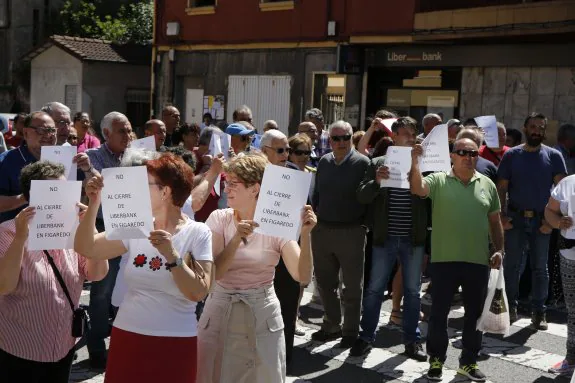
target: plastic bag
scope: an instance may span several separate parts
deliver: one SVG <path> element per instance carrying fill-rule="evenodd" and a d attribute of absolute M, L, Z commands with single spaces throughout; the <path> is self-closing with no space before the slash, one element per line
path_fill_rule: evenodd
<path fill-rule="evenodd" d="M 510 327 L 509 308 L 505 290 L 505 284 L 503 266 L 501 266 L 499 270 L 495 269 L 491 269 L 489 278 L 487 298 L 485 302 L 482 314 L 477 323 L 477 330 L 494 334 L 498 334 L 509 335 Z"/>

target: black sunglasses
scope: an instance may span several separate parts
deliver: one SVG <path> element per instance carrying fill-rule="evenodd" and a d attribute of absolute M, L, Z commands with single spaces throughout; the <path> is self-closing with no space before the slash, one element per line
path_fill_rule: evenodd
<path fill-rule="evenodd" d="M 77 139 L 78 137 L 74 135 L 69 135 L 68 137 L 69 141 L 71 139 Z"/>
<path fill-rule="evenodd" d="M 290 153 L 293 154 L 297 156 L 306 155 L 304 156 L 309 156 L 311 155 L 311 151 L 309 150 L 299 150 L 295 149 L 297 150 L 290 150 Z"/>
<path fill-rule="evenodd" d="M 278 154 L 282 154 L 288 152 L 289 154 L 290 148 L 274 148 L 269 146 L 265 146 L 275 151 Z"/>
<path fill-rule="evenodd" d="M 353 135 L 348 134 L 347 135 L 339 136 L 331 136 L 331 140 L 335 142 L 345 141 L 346 142 L 350 140 L 352 136 Z"/>
<path fill-rule="evenodd" d="M 475 150 L 455 150 L 452 152 L 456 154 L 459 156 L 463 157 L 467 156 L 475 158 L 476 157 L 479 155 L 479 152 Z"/>

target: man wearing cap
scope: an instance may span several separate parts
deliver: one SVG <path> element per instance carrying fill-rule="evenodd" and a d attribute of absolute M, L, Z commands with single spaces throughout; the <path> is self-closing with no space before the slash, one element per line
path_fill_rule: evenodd
<path fill-rule="evenodd" d="M 503 156 L 509 148 L 509 147 L 505 145 L 507 137 L 506 128 L 503 123 L 497 122 L 498 136 L 499 147 L 495 148 L 490 148 L 485 145 L 482 145 L 479 152 L 481 157 L 486 159 L 492 162 L 498 167 Z"/>
<path fill-rule="evenodd" d="M 232 123 L 227 127 L 225 132 L 231 136 L 231 146 L 236 154 L 239 154 L 246 151 L 249 147 L 252 139 L 255 133 L 255 129 L 249 129 L 245 124 L 239 123 Z"/>

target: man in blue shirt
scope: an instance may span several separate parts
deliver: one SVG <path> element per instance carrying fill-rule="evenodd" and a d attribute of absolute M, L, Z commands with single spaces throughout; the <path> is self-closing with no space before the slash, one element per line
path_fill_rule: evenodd
<path fill-rule="evenodd" d="M 521 268 L 525 254 L 524 249 L 529 243 L 532 278 L 532 292 L 531 296 L 532 322 L 533 327 L 545 331 L 548 327 L 545 316 L 545 304 L 548 294 L 549 277 L 548 272 L 548 251 L 552 229 L 544 219 L 544 210 L 549 199 L 552 186 L 566 176 L 567 172 L 564 160 L 559 151 L 542 144 L 546 134 L 547 119 L 543 114 L 534 113 L 526 118 L 524 125 L 526 143 L 509 149 L 504 155 L 498 169 L 498 191 L 502 207 L 501 220 L 505 231 L 505 275 L 506 289 L 510 310 L 511 323 L 517 320 L 517 301 Z"/>

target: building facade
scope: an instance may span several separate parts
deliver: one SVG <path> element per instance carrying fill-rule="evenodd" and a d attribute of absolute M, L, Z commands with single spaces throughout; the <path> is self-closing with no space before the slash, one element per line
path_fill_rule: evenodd
<path fill-rule="evenodd" d="M 353 0 L 277 1 L 255 0 L 156 0 L 156 65 L 154 71 L 154 112 L 170 102 L 178 106 L 187 121 L 200 121 L 203 113 L 208 111 L 229 122 L 233 110 L 244 103 L 253 108 L 256 126 L 260 129 L 267 118 L 277 119 L 283 131 L 293 132 L 307 108 L 317 107 L 323 110 L 328 122 L 341 118 L 349 120 L 355 128 L 365 128 L 367 118 L 383 106 L 420 119 L 428 112 L 439 112 L 446 118 L 467 118 L 485 114 L 494 114 L 509 127 L 520 128 L 526 113 L 536 110 L 548 115 L 554 125 L 575 121 L 575 55 L 571 54 L 575 33 L 575 1 L 472 0 L 464 2 L 452 0 Z"/>

